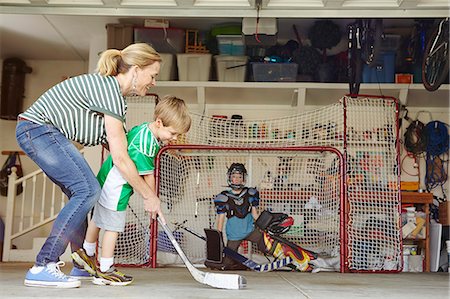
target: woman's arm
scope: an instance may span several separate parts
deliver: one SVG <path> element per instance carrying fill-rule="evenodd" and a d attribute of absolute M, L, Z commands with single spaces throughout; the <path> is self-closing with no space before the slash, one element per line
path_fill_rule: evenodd
<path fill-rule="evenodd" d="M 105 115 L 105 127 L 109 146 L 109 150 L 114 164 L 119 170 L 126 181 L 132 186 L 134 190 L 142 195 L 144 199 L 144 209 L 150 213 L 154 220 L 158 214 L 161 214 L 160 205 L 160 200 L 156 194 L 139 174 L 134 163 L 129 156 L 127 150 L 127 141 L 123 126 L 121 121 L 109 115 Z"/>

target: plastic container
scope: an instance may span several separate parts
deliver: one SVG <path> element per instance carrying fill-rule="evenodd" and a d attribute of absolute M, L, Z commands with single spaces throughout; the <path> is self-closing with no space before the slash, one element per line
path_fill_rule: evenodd
<path fill-rule="evenodd" d="M 164 53 L 160 53 L 162 60 L 161 66 L 159 74 L 157 78 L 158 81 L 171 81 L 175 79 L 175 70 L 174 55 L 172 54 Z"/>
<path fill-rule="evenodd" d="M 169 53 L 173 54 L 185 52 L 185 30 L 176 28 L 161 28 L 139 27 L 134 27 L 134 43 L 143 42 L 150 44 L 157 51 L 161 53 Z"/>
<path fill-rule="evenodd" d="M 187 54 L 177 54 L 178 76 L 180 81 L 208 81 L 210 76 L 212 54 L 191 54 L 185 53 Z"/>
<path fill-rule="evenodd" d="M 242 35 L 219 35 L 215 38 L 217 38 L 219 53 L 222 55 L 243 55 L 245 54 L 245 50 L 244 41 Z"/>
<path fill-rule="evenodd" d="M 363 71 L 362 78 L 363 83 L 395 83 L 395 61 L 396 59 L 395 52 L 385 52 L 381 53 L 380 57 L 375 66 L 371 67 L 364 65 Z"/>
<path fill-rule="evenodd" d="M 218 81 L 231 82 L 244 82 L 245 80 L 248 59 L 247 56 L 235 56 L 223 55 L 215 56 L 216 68 Z"/>
<path fill-rule="evenodd" d="M 252 76 L 254 81 L 259 82 L 295 82 L 297 77 L 298 64 L 292 63 L 267 63 L 251 62 L 252 70 Z"/>

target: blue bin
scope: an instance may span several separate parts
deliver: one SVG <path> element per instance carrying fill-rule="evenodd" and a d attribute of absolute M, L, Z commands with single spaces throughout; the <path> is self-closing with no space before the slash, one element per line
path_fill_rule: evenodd
<path fill-rule="evenodd" d="M 362 81 L 364 83 L 395 83 L 395 52 L 390 51 L 388 52 L 383 52 L 376 63 L 373 67 L 369 67 L 365 64 L 363 68 Z"/>

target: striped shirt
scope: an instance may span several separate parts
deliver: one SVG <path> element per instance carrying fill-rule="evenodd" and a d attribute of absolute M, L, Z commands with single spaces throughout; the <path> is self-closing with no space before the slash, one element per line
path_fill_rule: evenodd
<path fill-rule="evenodd" d="M 111 156 L 108 156 L 98 173 L 97 178 L 102 188 L 101 196 L 98 202 L 104 207 L 114 211 L 125 211 L 131 195 L 133 194 L 133 189 L 123 177 L 118 169 L 113 163 Z M 135 164 L 139 175 L 144 175 L 153 174 L 155 167 L 155 158 L 161 148 L 158 141 L 149 128 L 149 123 L 144 123 L 132 128 L 127 135 L 128 147 L 128 153 L 130 157 Z"/>
<path fill-rule="evenodd" d="M 97 145 L 101 143 L 106 144 L 106 134 L 104 122 L 104 114 L 114 117 L 123 122 L 125 130 L 125 117 L 127 108 L 126 100 L 121 93 L 117 79 L 112 76 L 104 76 L 97 74 L 86 74 L 79 76 L 73 77 L 59 83 L 44 93 L 35 103 L 19 116 L 23 118 L 39 124 L 51 124 L 61 131 L 68 139 L 87 146 Z"/>

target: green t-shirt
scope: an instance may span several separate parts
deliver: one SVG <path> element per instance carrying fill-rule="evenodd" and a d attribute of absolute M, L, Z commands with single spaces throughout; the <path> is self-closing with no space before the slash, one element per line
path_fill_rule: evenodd
<path fill-rule="evenodd" d="M 125 211 L 130 197 L 133 193 L 133 189 L 122 176 L 118 169 L 113 163 L 111 156 L 108 156 L 98 173 L 97 178 L 102 188 L 101 197 L 100 195 L 99 203 L 106 208 L 116 211 Z M 155 167 L 155 158 L 160 149 L 160 144 L 149 128 L 149 123 L 144 123 L 134 127 L 127 133 L 128 149 L 128 153 L 130 157 L 135 164 L 138 171 L 139 175 L 153 174 Z"/>

